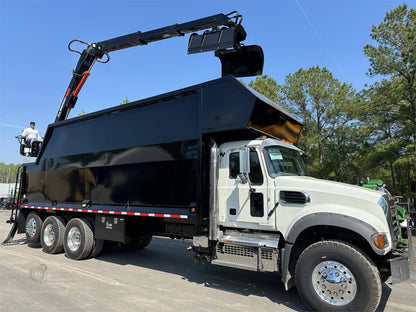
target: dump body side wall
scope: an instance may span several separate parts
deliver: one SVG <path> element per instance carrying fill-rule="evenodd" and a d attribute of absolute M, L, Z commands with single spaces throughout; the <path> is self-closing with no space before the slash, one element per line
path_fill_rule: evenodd
<path fill-rule="evenodd" d="M 79 203 L 86 198 L 96 205 L 125 205 L 128 201 L 131 205 L 186 206 L 196 201 L 198 168 L 199 140 L 196 118 L 198 109 L 196 94 L 178 99 L 155 104 L 150 106 L 118 112 L 54 128 L 37 166 L 28 167 L 28 188 L 27 197 L 29 202 Z"/>
<path fill-rule="evenodd" d="M 189 224 L 189 220 L 195 220 L 195 224 L 208 223 L 208 200 L 209 140 L 214 139 L 219 143 L 231 138 L 235 140 L 253 138 L 262 134 L 263 130 L 258 130 L 250 125 L 251 118 L 259 115 L 253 113 L 253 108 L 258 107 L 267 111 L 268 127 L 287 127 L 280 121 L 293 118 L 280 111 L 275 104 L 264 103 L 251 91 L 233 77 L 225 77 L 213 81 L 139 101 L 103 110 L 50 125 L 45 135 L 45 140 L 36 163 L 26 167 L 27 206 L 69 209 L 79 209 L 82 201 L 89 200 L 92 210 L 106 210 L 118 213 L 139 213 L 178 214 L 187 217 L 174 221 Z M 264 104 L 258 106 L 259 101 Z"/>

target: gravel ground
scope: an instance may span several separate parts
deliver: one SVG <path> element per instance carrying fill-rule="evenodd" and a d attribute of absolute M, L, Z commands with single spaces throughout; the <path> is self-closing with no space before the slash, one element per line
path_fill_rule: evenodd
<path fill-rule="evenodd" d="M 295 289 L 286 292 L 278 274 L 253 272 L 211 265 L 192 264 L 192 253 L 185 251 L 192 244 L 188 241 L 181 241 L 155 237 L 146 249 L 139 251 L 124 251 L 117 245 L 106 246 L 99 258 L 76 261 L 66 258 L 64 254 L 50 255 L 43 252 L 39 245 L 27 245 L 24 234 L 17 234 L 12 244 L 0 246 L 0 278 L 1 282 L 0 303 L 0 311 L 114 311 L 210 311 L 247 311 L 256 310 L 264 312 L 271 311 L 304 311 L 305 309 Z M 413 269 L 410 280 L 394 285 L 384 284 L 379 311 L 416 311 L 416 279 L 415 260 L 412 264 Z M 0 210 L 0 241 L 4 240 L 11 227 L 4 222 L 9 218 L 10 211 Z M 411 244 L 416 252 L 416 235 Z"/>

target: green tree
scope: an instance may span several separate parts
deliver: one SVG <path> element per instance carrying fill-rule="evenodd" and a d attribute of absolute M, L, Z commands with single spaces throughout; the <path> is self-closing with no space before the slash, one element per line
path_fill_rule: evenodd
<path fill-rule="evenodd" d="M 16 180 L 16 175 L 19 165 L 11 164 L 0 163 L 0 183 L 14 183 Z"/>
<path fill-rule="evenodd" d="M 416 127 L 416 10 L 407 8 L 406 3 L 386 13 L 384 21 L 377 26 L 373 26 L 371 32 L 371 38 L 376 41 L 376 45 L 366 45 L 363 52 L 369 57 L 370 63 L 369 76 L 381 75 L 387 78 L 375 83 L 363 92 L 367 98 L 367 105 L 366 110 L 372 114 L 364 114 L 362 118 L 372 125 L 371 134 L 375 144 L 374 151 L 369 158 L 369 164 L 376 166 L 377 161 L 381 167 L 387 165 L 390 171 L 391 180 L 394 193 L 406 192 L 409 188 L 410 179 L 415 176 L 416 151 L 415 147 Z"/>
<path fill-rule="evenodd" d="M 264 75 L 260 77 L 257 77 L 253 82 L 253 80 L 248 83 L 248 86 L 252 88 L 265 96 L 272 101 L 278 104 L 282 105 L 283 103 L 283 98 L 281 92 L 281 87 L 273 78 L 266 76 L 268 75 Z"/>
<path fill-rule="evenodd" d="M 333 77 L 332 73 L 328 69 L 317 66 L 306 69 L 300 69 L 295 73 L 287 76 L 282 90 L 286 104 L 297 118 L 303 122 L 304 126 L 302 136 L 301 146 L 310 155 L 309 164 L 311 168 L 311 173 L 316 176 L 328 178 L 331 174 L 339 169 L 339 165 L 328 166 L 329 160 L 329 155 L 326 151 L 331 142 L 332 150 L 335 145 L 340 145 L 342 141 L 334 139 L 337 134 L 342 133 L 347 133 L 347 129 L 354 119 L 354 114 L 356 102 L 356 93 L 350 84 L 342 83 Z M 349 139 L 344 135 L 344 140 Z"/>
<path fill-rule="evenodd" d="M 127 96 L 120 104 L 121 105 L 123 105 L 129 103 L 129 100 Z"/>

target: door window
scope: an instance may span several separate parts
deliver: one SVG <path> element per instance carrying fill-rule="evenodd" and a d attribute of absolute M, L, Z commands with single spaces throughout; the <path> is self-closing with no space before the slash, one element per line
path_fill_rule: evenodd
<path fill-rule="evenodd" d="M 250 171 L 249 176 L 250 182 L 254 185 L 263 185 L 263 176 L 257 151 L 250 151 Z M 234 179 L 238 177 L 240 167 L 239 162 L 239 152 L 230 153 L 229 162 L 229 174 L 230 178 Z"/>

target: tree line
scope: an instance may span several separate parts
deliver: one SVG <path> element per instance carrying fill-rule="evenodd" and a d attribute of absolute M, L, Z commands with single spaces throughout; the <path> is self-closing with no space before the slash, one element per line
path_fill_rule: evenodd
<path fill-rule="evenodd" d="M 17 168 L 18 170 L 19 165 L 11 164 L 0 163 L 0 183 L 14 183 L 16 180 Z"/>
<path fill-rule="evenodd" d="M 304 124 L 300 145 L 308 156 L 306 161 L 311 176 L 355 184 L 362 178 L 382 179 L 386 183 L 389 190 L 394 194 L 411 196 L 410 183 L 415 180 L 416 148 L 415 149 L 416 124 L 416 10 L 409 8 L 404 4 L 386 13 L 384 21 L 371 29 L 371 37 L 377 44 L 364 46 L 364 52 L 370 61 L 369 76 L 381 76 L 381 80 L 358 91 L 353 88 L 351 84 L 337 80 L 328 69 L 315 66 L 308 69 L 301 68 L 297 72 L 288 75 L 281 86 L 272 77 L 262 76 L 250 81 L 248 85 L 266 96 L 286 109 Z"/>

